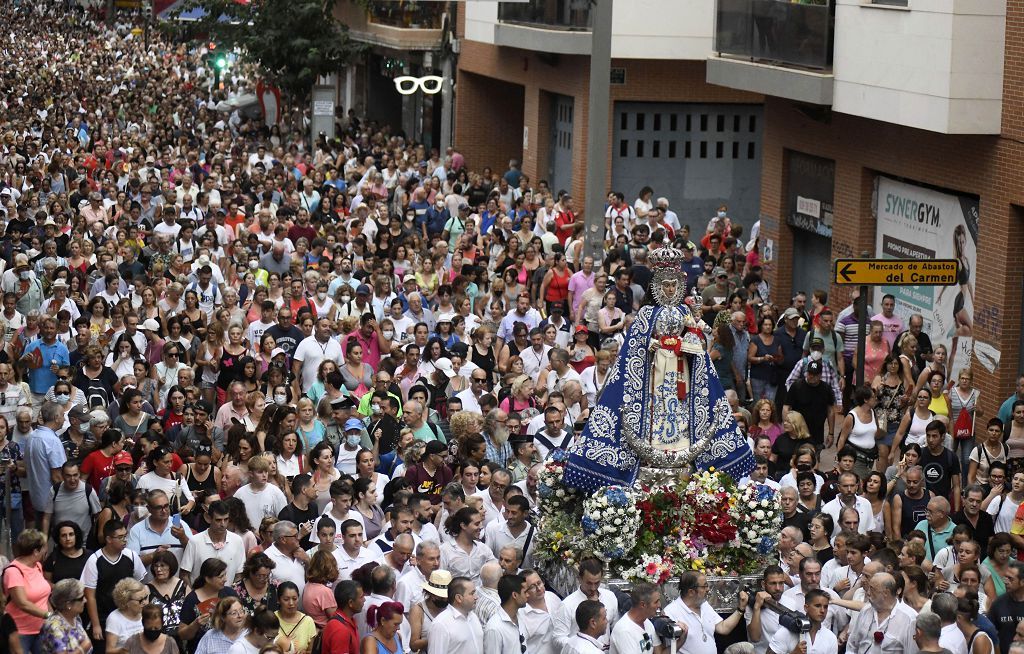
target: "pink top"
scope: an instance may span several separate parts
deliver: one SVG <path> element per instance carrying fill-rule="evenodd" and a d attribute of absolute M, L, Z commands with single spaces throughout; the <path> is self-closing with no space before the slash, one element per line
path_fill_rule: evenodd
<path fill-rule="evenodd" d="M 320 583 L 307 583 L 302 593 L 302 611 L 313 619 L 319 630 L 323 629 L 330 618 L 336 611 L 336 601 L 332 589 Z"/>
<path fill-rule="evenodd" d="M 15 560 L 3 574 L 3 589 L 9 594 L 10 589 L 17 587 L 22 587 L 28 601 L 34 604 L 44 612 L 49 610 L 48 601 L 52 589 L 44 577 L 41 563 L 36 563 L 34 567 L 30 568 Z M 40 632 L 44 619 L 40 617 L 27 614 L 12 601 L 7 604 L 7 611 L 15 622 L 18 632 L 27 635 L 34 635 Z"/>

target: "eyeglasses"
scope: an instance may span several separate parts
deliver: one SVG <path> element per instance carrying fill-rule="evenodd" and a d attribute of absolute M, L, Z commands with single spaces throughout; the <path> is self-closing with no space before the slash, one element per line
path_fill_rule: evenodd
<path fill-rule="evenodd" d="M 232 617 L 246 617 L 246 612 L 242 610 L 233 610 L 227 612 L 225 616 Z"/>
<path fill-rule="evenodd" d="M 151 509 L 153 511 L 158 511 L 169 510 L 169 504 L 164 504 L 160 505 L 152 506 Z"/>

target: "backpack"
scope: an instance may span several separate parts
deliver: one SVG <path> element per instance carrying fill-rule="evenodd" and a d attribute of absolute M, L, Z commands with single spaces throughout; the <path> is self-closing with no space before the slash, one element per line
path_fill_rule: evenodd
<path fill-rule="evenodd" d="M 311 642 L 310 649 L 310 654 L 325 654 L 323 651 L 323 637 L 326 630 L 326 624 L 324 629 L 318 631 L 318 632 Z M 338 615 L 334 615 L 328 620 L 328 624 L 332 621 L 336 620 L 344 624 L 340 617 Z"/>

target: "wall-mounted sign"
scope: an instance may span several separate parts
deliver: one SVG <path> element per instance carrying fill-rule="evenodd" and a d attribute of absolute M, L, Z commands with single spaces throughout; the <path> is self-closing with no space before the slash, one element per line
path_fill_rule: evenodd
<path fill-rule="evenodd" d="M 788 178 L 787 198 L 788 210 L 786 221 L 790 226 L 830 238 L 833 230 L 833 200 L 835 165 L 834 161 L 794 151 L 787 151 Z"/>
<path fill-rule="evenodd" d="M 402 76 L 396 77 L 394 81 L 396 89 L 401 95 L 410 95 L 416 92 L 417 87 L 425 93 L 433 95 L 439 93 L 442 89 L 444 81 L 443 77 L 434 75 L 422 76 L 424 77 Z"/>

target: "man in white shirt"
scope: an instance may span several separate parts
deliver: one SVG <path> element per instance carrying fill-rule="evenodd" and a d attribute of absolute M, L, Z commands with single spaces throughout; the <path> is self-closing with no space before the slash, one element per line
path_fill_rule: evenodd
<path fill-rule="evenodd" d="M 860 517 L 858 528 L 858 533 L 865 534 L 874 528 L 874 513 L 870 501 L 857 494 L 859 489 L 859 481 L 856 474 L 848 472 L 840 475 L 839 480 L 839 493 L 834 499 L 823 506 L 821 511 L 832 516 L 834 523 L 833 537 L 837 535 L 842 528 L 840 522 L 840 514 L 843 508 L 852 507 L 856 509 Z"/>
<path fill-rule="evenodd" d="M 341 345 L 337 340 L 330 338 L 332 322 L 328 317 L 319 317 L 315 323 L 314 334 L 302 340 L 297 347 L 293 355 L 294 393 L 295 397 L 299 397 L 308 392 L 317 379 L 317 374 L 320 364 L 325 360 L 332 360 L 340 367 L 343 361 L 343 355 Z"/>
<path fill-rule="evenodd" d="M 364 539 L 364 530 L 363 525 L 355 520 L 346 520 L 341 525 L 341 533 L 343 540 L 342 546 L 338 555 L 339 567 L 339 579 L 347 580 L 352 578 L 352 572 L 364 565 L 374 561 L 374 555 L 363 547 Z"/>
<path fill-rule="evenodd" d="M 486 386 L 488 373 L 482 369 L 478 368 L 473 370 L 470 376 L 470 386 L 456 395 L 457 398 L 462 401 L 463 406 L 463 410 L 481 413 L 480 399 L 486 394 Z"/>
<path fill-rule="evenodd" d="M 847 651 L 856 653 L 872 651 L 913 653 L 919 651 L 914 641 L 915 630 L 913 622 L 905 613 L 894 610 L 898 600 L 896 593 L 897 586 L 894 577 L 887 573 L 878 573 L 869 580 L 867 596 L 870 602 L 854 615 L 848 629 Z M 881 632 L 882 643 L 875 644 L 875 634 Z"/>
<path fill-rule="evenodd" d="M 407 614 L 413 605 L 420 602 L 423 598 L 423 586 L 428 580 L 433 572 L 440 568 L 440 554 L 439 543 L 432 541 L 422 541 L 416 547 L 416 565 L 411 568 L 398 579 L 395 595 L 395 600 L 403 604 Z"/>
<path fill-rule="evenodd" d="M 957 598 L 948 592 L 943 592 L 933 595 L 931 605 L 931 611 L 939 617 L 942 626 L 938 644 L 953 654 L 968 654 L 967 642 L 956 621 L 958 602 Z"/>
<path fill-rule="evenodd" d="M 607 609 L 601 602 L 592 600 L 583 600 L 576 609 L 575 621 L 579 631 L 571 637 L 562 649 L 560 654 L 604 654 L 605 650 L 600 639 L 607 633 L 608 627 Z"/>
<path fill-rule="evenodd" d="M 559 654 L 553 643 L 553 614 L 561 604 L 561 600 L 552 592 L 546 591 L 543 580 L 537 571 L 530 571 L 524 574 L 527 594 L 527 604 L 520 611 L 520 624 L 526 640 L 527 650 L 532 654 Z M 598 601 L 594 603 L 603 611 L 605 622 L 607 619 L 606 612 Z M 597 637 L 604 633 L 606 623 L 597 634 Z M 590 620 L 586 620 L 583 625 L 585 630 Z M 583 651 L 576 654 L 585 654 Z"/>
<path fill-rule="evenodd" d="M 831 588 L 821 588 L 822 568 L 821 563 L 814 557 L 805 557 L 797 565 L 799 576 L 799 583 L 783 593 L 779 603 L 791 610 L 800 611 L 806 602 L 807 595 L 813 590 L 821 589 L 829 596 L 830 602 L 840 598 Z M 844 610 L 830 603 L 827 616 L 824 620 L 826 628 L 834 633 L 839 633 L 846 620 Z"/>
<path fill-rule="evenodd" d="M 606 607 L 609 626 L 618 619 L 618 602 L 614 593 L 606 588 L 600 588 L 605 571 L 604 563 L 595 557 L 587 557 L 580 562 L 578 571 L 580 587 L 565 598 L 553 618 L 553 644 L 556 649 L 564 648 L 571 638 L 577 633 L 579 628 L 576 619 L 576 609 L 585 600 L 598 601 Z M 599 638 L 602 648 L 608 644 L 608 632 L 604 631 Z"/>
<path fill-rule="evenodd" d="M 715 634 L 722 635 L 731 633 L 736 627 L 743 616 L 749 598 L 746 592 L 740 591 L 738 607 L 725 619 L 715 612 L 706 600 L 709 588 L 706 576 L 695 571 L 686 571 L 679 578 L 679 597 L 665 608 L 664 614 L 675 621 L 682 631 L 681 641 L 679 651 L 689 654 L 716 654 Z"/>
<path fill-rule="evenodd" d="M 534 539 L 536 535 L 534 525 L 527 521 L 530 512 L 529 501 L 523 496 L 515 495 L 508 498 L 505 502 L 505 520 L 493 520 L 486 525 L 484 532 L 484 541 L 496 557 L 500 557 L 500 551 L 510 544 L 523 553 L 523 567 L 530 567 L 528 562 Z"/>
<path fill-rule="evenodd" d="M 503 575 L 499 580 L 497 590 L 501 606 L 483 627 L 483 654 L 521 654 L 525 641 L 520 622 L 519 611 L 526 606 L 527 593 L 525 580 L 520 574 Z"/>
<path fill-rule="evenodd" d="M 241 537 L 227 529 L 229 518 L 229 509 L 225 502 L 219 500 L 210 504 L 207 513 L 209 528 L 188 541 L 182 556 L 180 566 L 182 578 L 187 582 L 196 574 L 204 561 L 210 558 L 219 558 L 227 563 L 226 579 L 232 584 L 241 571 L 246 559 L 244 545 Z"/>
<path fill-rule="evenodd" d="M 648 583 L 637 583 L 632 587 L 631 594 L 632 606 L 628 612 L 617 621 L 612 629 L 610 641 L 610 654 L 650 654 L 662 646 L 662 642 L 655 630 L 651 620 L 661 609 L 661 595 L 657 587 Z"/>
<path fill-rule="evenodd" d="M 786 587 L 786 573 L 778 566 L 773 565 L 766 568 L 762 577 L 762 589 L 756 593 L 753 602 L 749 602 L 745 612 L 748 640 L 753 644 L 757 654 L 765 654 L 770 639 L 779 629 L 779 614 L 772 610 L 763 608 L 765 600 L 771 600 L 779 602 Z"/>
<path fill-rule="evenodd" d="M 492 480 L 488 488 L 479 491 L 474 495 L 481 498 L 484 511 L 484 527 L 488 526 L 493 522 L 505 519 L 503 513 L 505 509 L 504 492 L 511 483 L 511 474 L 506 470 L 496 470 L 492 475 Z M 497 486 L 493 485 L 497 482 Z"/>
<path fill-rule="evenodd" d="M 268 483 L 271 462 L 263 456 L 254 456 L 248 463 L 250 482 L 242 486 L 236 491 L 234 496 L 243 502 L 248 517 L 251 525 L 258 528 L 264 518 L 269 516 L 276 517 L 288 504 L 287 498 L 281 490 L 275 486 Z"/>
<path fill-rule="evenodd" d="M 305 585 L 305 566 L 308 562 L 308 557 L 302 548 L 297 526 L 292 521 L 280 521 L 274 525 L 272 533 L 273 539 L 273 545 L 265 550 L 265 554 L 276 564 L 272 572 L 272 580 L 276 582 L 291 581 L 297 585 L 300 597 Z"/>
<path fill-rule="evenodd" d="M 477 598 L 476 588 L 470 579 L 463 577 L 454 577 L 448 587 L 449 607 L 432 622 L 428 634 L 428 647 L 427 654 L 480 654 L 483 650 L 483 630 L 479 620 L 473 611 Z"/>

